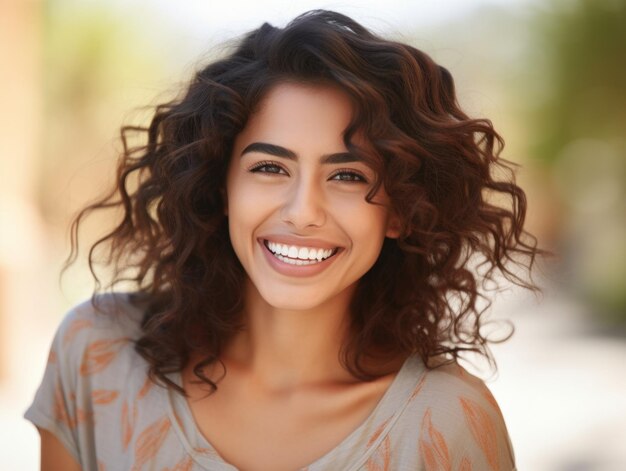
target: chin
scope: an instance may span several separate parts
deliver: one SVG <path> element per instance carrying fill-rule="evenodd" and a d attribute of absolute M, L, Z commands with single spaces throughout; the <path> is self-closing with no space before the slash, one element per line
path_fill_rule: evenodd
<path fill-rule="evenodd" d="M 300 299 L 295 299 L 292 297 L 286 297 L 278 297 L 275 299 L 266 299 L 266 302 L 271 306 L 276 309 L 294 311 L 305 311 L 314 309 L 320 306 L 319 302 L 313 300 L 309 301 Z"/>
<path fill-rule="evenodd" d="M 268 305 L 276 309 L 285 310 L 302 311 L 311 310 L 321 306 L 327 300 L 316 293 L 307 295 L 307 293 L 300 293 L 294 290 L 295 291 L 269 292 L 264 292 L 261 289 L 260 295 Z"/>

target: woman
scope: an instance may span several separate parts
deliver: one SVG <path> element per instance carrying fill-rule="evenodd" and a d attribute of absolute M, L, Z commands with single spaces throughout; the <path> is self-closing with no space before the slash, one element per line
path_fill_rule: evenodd
<path fill-rule="evenodd" d="M 118 206 L 123 212 L 122 221 L 91 250 L 90 263 L 98 246 L 108 244 L 115 272 L 113 283 L 131 279 L 136 285 L 135 293 L 100 295 L 70 312 L 56 334 L 44 380 L 26 417 L 39 428 L 42 439 L 42 469 L 331 470 L 417 469 L 514 470 L 513 454 L 497 404 L 483 383 L 463 370 L 456 361 L 464 351 L 480 352 L 490 359 L 486 338 L 481 335 L 480 287 L 497 273 L 530 288 L 507 267 L 513 259 L 529 268 L 537 252 L 533 239 L 524 232 L 525 196 L 515 182 L 494 179 L 495 169 L 508 169 L 498 155 L 503 142 L 487 120 L 469 119 L 456 104 L 451 74 L 414 48 L 377 37 L 346 16 L 328 11 L 311 11 L 279 29 L 266 24 L 248 34 L 233 53 L 198 72 L 182 98 L 158 107 L 148 129 L 123 128 L 125 150 L 119 165 L 116 189 L 107 198 L 83 211 L 73 229 L 87 212 Z M 129 149 L 126 138 L 132 132 L 146 133 L 147 145 Z M 495 205 L 495 201 L 510 201 L 509 207 Z"/>

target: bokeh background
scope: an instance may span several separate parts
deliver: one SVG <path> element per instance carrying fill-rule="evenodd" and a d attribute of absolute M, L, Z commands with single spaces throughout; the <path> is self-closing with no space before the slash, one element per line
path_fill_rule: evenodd
<path fill-rule="evenodd" d="M 451 0 L 325 1 L 99 0 L 1 0 L 0 11 L 0 469 L 36 470 L 39 458 L 36 428 L 21 418 L 40 381 L 52 335 L 67 308 L 89 296 L 94 286 L 83 262 L 79 262 L 59 281 L 59 272 L 69 249 L 68 226 L 75 211 L 110 187 L 119 147 L 119 125 L 146 123 L 152 106 L 174 96 L 196 68 L 222 53 L 221 44 L 267 21 L 280 27 L 299 13 L 316 7 L 343 11 L 377 32 L 423 49 L 454 74 L 461 104 L 474 117 L 489 117 L 508 143 L 503 156 L 522 165 L 517 175 L 529 198 L 528 228 L 557 256 L 540 263 L 536 278 L 545 291 L 540 299 L 511 286 L 497 294 L 491 316 L 512 321 L 517 328 L 512 340 L 493 348 L 500 372 L 487 378 L 507 420 L 520 470 L 543 471 L 626 470 L 626 2 L 621 0 Z M 102 217 L 90 220 L 82 236 L 87 243 L 110 221 Z"/>

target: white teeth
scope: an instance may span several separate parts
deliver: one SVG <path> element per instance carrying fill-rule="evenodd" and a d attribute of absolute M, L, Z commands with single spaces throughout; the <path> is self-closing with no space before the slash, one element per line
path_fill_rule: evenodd
<path fill-rule="evenodd" d="M 270 241 L 266 241 L 267 247 L 280 259 L 284 261 L 288 260 L 287 257 L 297 265 L 304 265 L 319 262 L 333 255 L 334 249 L 323 249 L 319 248 L 291 246 Z"/>
<path fill-rule="evenodd" d="M 296 265 L 309 265 L 317 263 L 318 262 L 312 261 L 296 260 L 282 256 L 283 255 L 276 255 L 277 258 L 282 261 L 289 264 Z"/>

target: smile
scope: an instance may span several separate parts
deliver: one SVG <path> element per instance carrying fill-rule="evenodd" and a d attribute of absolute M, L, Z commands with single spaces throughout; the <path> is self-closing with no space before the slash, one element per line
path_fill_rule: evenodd
<path fill-rule="evenodd" d="M 327 249 L 289 245 L 274 242 L 264 239 L 263 243 L 273 255 L 281 261 L 288 264 L 301 266 L 304 265 L 311 265 L 319 263 L 333 256 L 338 250 L 338 248 L 331 249 Z"/>

